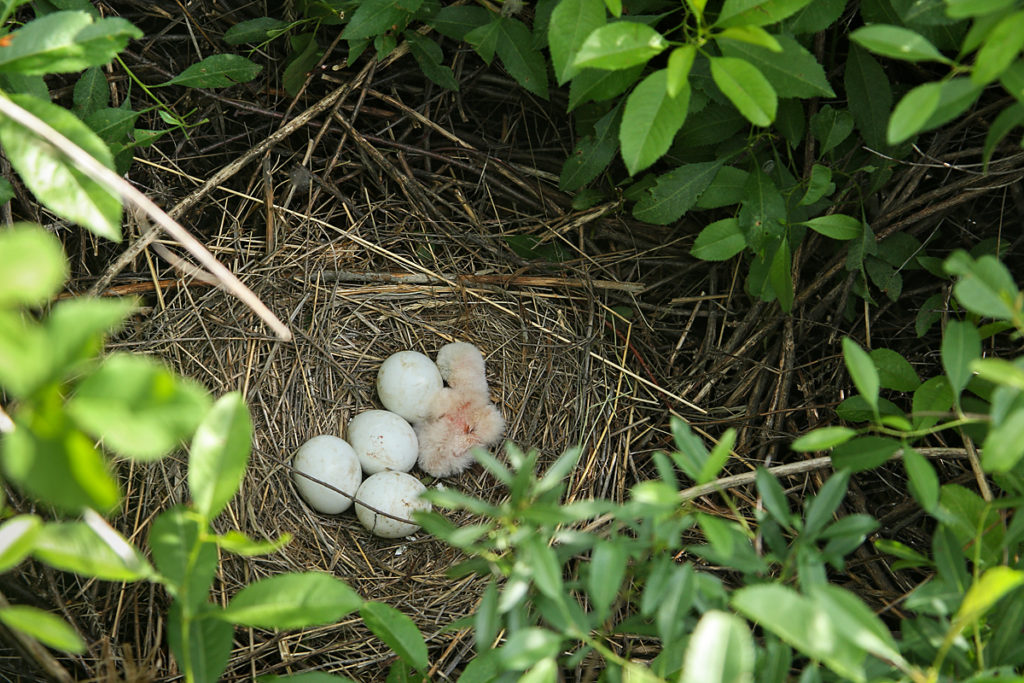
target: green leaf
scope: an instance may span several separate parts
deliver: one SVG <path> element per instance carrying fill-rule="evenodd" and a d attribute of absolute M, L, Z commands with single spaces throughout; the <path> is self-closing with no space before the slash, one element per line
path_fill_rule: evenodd
<path fill-rule="evenodd" d="M 805 503 L 805 515 L 804 532 L 808 539 L 816 539 L 823 529 L 832 521 L 833 515 L 845 496 L 850 478 L 850 472 L 840 469 L 836 473 L 832 474 L 825 483 L 813 497 Z"/>
<path fill-rule="evenodd" d="M 861 236 L 863 229 L 862 223 L 859 219 L 843 214 L 830 214 L 805 221 L 799 224 L 810 228 L 818 233 L 837 240 L 852 240 Z"/>
<path fill-rule="evenodd" d="M 208 57 L 197 63 L 190 66 L 170 80 L 152 87 L 163 87 L 171 85 L 177 85 L 195 88 L 213 88 L 228 87 L 236 84 L 249 82 L 257 76 L 262 70 L 261 66 L 242 56 L 233 54 L 219 54 Z"/>
<path fill-rule="evenodd" d="M 688 80 L 697 52 L 696 45 L 686 44 L 673 50 L 669 56 L 667 66 L 667 79 L 666 88 L 669 98 L 676 98 L 689 87 Z"/>
<path fill-rule="evenodd" d="M 401 7 L 403 3 L 399 0 L 364 0 L 359 3 L 342 33 L 341 37 L 346 40 L 365 38 L 372 38 L 390 31 L 396 26 L 401 30 L 406 24 L 413 13 Z"/>
<path fill-rule="evenodd" d="M 57 11 L 30 21 L 17 31 L 9 35 L 9 44 L 0 51 L 0 72 L 33 75 L 76 72 L 90 67 L 106 65 L 133 39 L 142 38 L 143 33 L 129 22 L 118 17 L 95 19 L 88 13 L 80 11 Z"/>
<path fill-rule="evenodd" d="M 32 224 L 17 223 L 0 232 L 0 272 L 3 276 L 0 280 L 0 307 L 39 306 L 57 294 L 67 277 L 67 267 L 60 241 L 52 234 Z"/>
<path fill-rule="evenodd" d="M 830 426 L 816 429 L 797 438 L 791 445 L 792 450 L 799 452 L 806 452 L 827 450 L 846 442 L 855 436 L 857 432 L 851 428 L 840 426 Z"/>
<path fill-rule="evenodd" d="M 119 328 L 123 322 L 136 309 L 136 303 L 133 299 L 99 298 L 81 296 L 57 302 L 45 323 L 49 356 L 53 363 L 51 379 L 60 379 L 78 370 L 81 364 L 90 363 L 101 350 L 105 336 Z"/>
<path fill-rule="evenodd" d="M 737 219 L 740 227 L 746 238 L 747 244 L 757 255 L 762 255 L 769 244 L 778 242 L 785 233 L 784 221 L 787 217 L 785 201 L 772 179 L 759 168 L 755 168 L 749 174 L 744 190 L 744 198 Z"/>
<path fill-rule="evenodd" d="M 819 156 L 823 156 L 847 139 L 854 128 L 854 119 L 848 111 L 834 108 L 830 105 L 825 105 L 811 118 L 811 130 L 815 137 L 820 142 Z"/>
<path fill-rule="evenodd" d="M 591 101 L 604 101 L 612 98 L 624 92 L 637 82 L 643 70 L 643 65 L 638 65 L 628 69 L 611 71 L 598 69 L 583 69 L 571 82 L 570 86 L 568 111 L 574 111 L 580 104 Z"/>
<path fill-rule="evenodd" d="M 696 258 L 707 261 L 720 261 L 730 259 L 744 249 L 746 243 L 745 238 L 736 218 L 726 218 L 707 225 L 696 238 L 691 254 Z"/>
<path fill-rule="evenodd" d="M 661 34 L 646 24 L 630 21 L 617 21 L 598 28 L 591 32 L 577 53 L 573 65 L 580 68 L 585 67 L 612 70 L 619 70 L 646 63 L 652 58 L 668 48 L 669 44 Z"/>
<path fill-rule="evenodd" d="M 938 376 L 929 379 L 922 383 L 914 392 L 912 403 L 913 417 L 913 425 L 915 429 L 927 429 L 936 424 L 941 416 L 948 413 L 954 401 L 953 392 L 948 379 L 944 376 Z"/>
<path fill-rule="evenodd" d="M 991 428 L 984 441 L 981 463 L 985 472 L 1011 472 L 1024 456 L 1024 409 L 1015 409 L 1001 421 Z"/>
<path fill-rule="evenodd" d="M 0 572 L 6 572 L 15 567 L 32 552 L 36 536 L 43 523 L 41 519 L 34 515 L 23 514 L 12 517 L 0 524 Z"/>
<path fill-rule="evenodd" d="M 711 208 L 719 208 L 741 203 L 745 196 L 745 190 L 750 174 L 740 169 L 730 166 L 722 166 L 711 183 L 698 200 L 697 207 L 706 209 Z"/>
<path fill-rule="evenodd" d="M 866 142 L 872 147 L 879 148 L 886 144 L 886 132 L 893 100 L 891 85 L 883 68 L 868 52 L 852 44 L 844 68 L 844 83 L 848 97 L 848 106 L 856 124 Z"/>
<path fill-rule="evenodd" d="M 73 110 L 76 115 L 83 119 L 94 112 L 108 106 L 110 97 L 109 86 L 101 67 L 92 67 L 85 70 L 76 82 L 73 91 Z"/>
<path fill-rule="evenodd" d="M 714 25 L 721 28 L 745 25 L 763 26 L 776 23 L 795 13 L 810 4 L 812 0 L 726 0 Z"/>
<path fill-rule="evenodd" d="M 835 189 L 835 184 L 831 181 L 832 173 L 829 167 L 818 164 L 813 164 L 806 192 L 799 202 L 799 206 L 808 206 L 815 203 L 824 197 L 832 194 Z M 861 235 L 861 227 L 858 224 L 858 231 L 856 237 Z"/>
<path fill-rule="evenodd" d="M 972 82 L 977 85 L 985 85 L 997 79 L 1019 55 L 1024 45 L 1024 11 L 1018 11 L 1003 17 L 988 34 L 976 56 L 974 65 L 970 75 Z"/>
<path fill-rule="evenodd" d="M 252 426 L 247 407 L 240 394 L 233 392 L 222 397 L 216 402 L 196 431 L 193 441 L 189 459 L 188 484 L 197 511 L 210 521 L 219 514 L 238 490 L 248 459 L 251 447 Z"/>
<path fill-rule="evenodd" d="M 53 360 L 48 351 L 49 337 L 40 326 L 23 313 L 0 309 L 0 386 L 13 397 L 27 397 L 34 393 L 47 379 L 53 372 Z"/>
<path fill-rule="evenodd" d="M 678 219 L 694 206 L 700 195 L 715 177 L 724 160 L 682 165 L 673 170 L 658 177 L 656 184 L 638 201 L 633 210 L 633 215 L 639 220 L 661 225 L 670 223 Z"/>
<path fill-rule="evenodd" d="M 243 588 L 217 616 L 233 624 L 269 629 L 292 629 L 334 623 L 363 605 L 363 601 L 355 591 L 342 581 L 328 574 L 316 572 L 282 574 L 259 580 Z"/>
<path fill-rule="evenodd" d="M 953 256 L 946 263 L 946 271 L 959 276 L 953 290 L 955 296 L 962 305 L 973 313 L 998 319 L 1012 320 L 1020 307 L 1018 300 L 1020 291 L 1008 269 L 993 255 L 984 255 L 974 261 L 964 253 L 960 252 L 965 258 L 966 268 L 954 271 L 951 267 Z"/>
<path fill-rule="evenodd" d="M 934 61 L 950 64 L 950 60 L 941 54 L 936 47 L 923 36 L 912 30 L 899 26 L 883 24 L 874 24 L 856 29 L 850 36 L 854 42 L 875 53 L 890 58 L 913 62 Z"/>
<path fill-rule="evenodd" d="M 605 170 L 612 161 L 619 146 L 618 133 L 622 116 L 622 107 L 615 107 L 601 118 L 595 125 L 593 135 L 581 139 L 564 164 L 559 178 L 559 189 L 566 191 L 575 191 L 592 181 Z M 601 72 L 605 73 L 622 73 L 620 72 Z"/>
<path fill-rule="evenodd" d="M 844 443 L 833 449 L 832 456 L 833 465 L 837 470 L 844 469 L 854 472 L 859 472 L 875 468 L 890 460 L 900 447 L 900 442 L 885 437 L 869 435 L 855 438 Z"/>
<path fill-rule="evenodd" d="M 408 664 L 422 673 L 429 669 L 428 651 L 422 634 L 410 618 L 396 609 L 380 602 L 364 602 L 360 608 L 360 615 L 368 628 L 383 641 Z"/>
<path fill-rule="evenodd" d="M 513 632 L 502 646 L 497 651 L 497 657 L 502 667 L 507 670 L 524 671 L 530 668 L 545 658 L 552 658 L 558 655 L 561 648 L 562 637 L 554 632 L 538 627 L 526 627 Z"/>
<path fill-rule="evenodd" d="M 830 621 L 834 624 L 844 640 L 850 641 L 859 648 L 885 661 L 896 663 L 904 671 L 908 666 L 906 661 L 899 651 L 898 646 L 892 634 L 879 617 L 856 595 L 838 586 L 830 584 L 812 584 L 808 591 L 823 613 L 828 614 Z"/>
<path fill-rule="evenodd" d="M 39 529 L 32 552 L 36 559 L 60 570 L 109 581 L 136 581 L 153 577 L 155 573 L 143 556 L 122 537 L 111 530 L 116 535 L 115 548 L 84 522 L 49 522 Z"/>
<path fill-rule="evenodd" d="M 506 17 L 501 17 L 498 23 L 496 50 L 505 68 L 521 86 L 530 92 L 546 99 L 548 95 L 547 74 L 547 66 L 544 57 L 533 47 L 532 36 L 529 29 L 519 20 Z"/>
<path fill-rule="evenodd" d="M 522 548 L 525 559 L 530 569 L 530 574 L 534 584 L 541 593 L 554 600 L 560 600 L 564 598 L 564 589 L 562 579 L 562 568 L 555 553 L 543 538 L 537 535 L 530 535 L 523 541 Z"/>
<path fill-rule="evenodd" d="M 716 40 L 722 39 L 746 43 L 764 48 L 775 53 L 783 52 L 783 48 L 776 36 L 769 33 L 759 26 L 749 25 L 724 28 L 714 36 Z M 723 50 L 728 43 L 722 44 Z"/>
<path fill-rule="evenodd" d="M 772 36 L 777 42 L 780 49 L 776 50 L 749 42 L 739 42 L 735 40 L 719 40 L 723 56 L 742 59 L 754 66 L 763 74 L 779 97 L 807 98 L 820 96 L 836 97 L 826 77 L 824 70 L 812 54 L 790 36 L 784 35 Z"/>
<path fill-rule="evenodd" d="M 886 137 L 888 144 L 898 144 L 910 138 L 925 129 L 927 122 L 937 110 L 941 99 L 942 91 L 942 85 L 938 82 L 930 82 L 916 87 L 907 93 L 896 106 L 892 114 L 887 130 Z"/>
<path fill-rule="evenodd" d="M 846 366 L 857 389 L 876 415 L 878 414 L 878 401 L 880 384 L 878 374 L 871 357 L 858 344 L 848 337 L 844 337 L 842 341 L 844 360 Z"/>
<path fill-rule="evenodd" d="M 842 15 L 847 3 L 843 0 L 815 0 L 804 8 L 796 12 L 787 19 L 783 27 L 785 31 L 796 35 L 817 33 L 826 29 L 836 22 Z"/>
<path fill-rule="evenodd" d="M 745 60 L 733 57 L 710 57 L 712 78 L 719 88 L 747 120 L 757 126 L 768 126 L 774 121 L 778 105 L 777 96 L 770 83 L 757 68 Z"/>
<path fill-rule="evenodd" d="M 248 43 L 261 43 L 282 33 L 289 26 L 285 21 L 270 17 L 258 17 L 253 19 L 246 20 L 233 25 L 224 33 L 223 39 L 227 44 L 236 46 Z"/>
<path fill-rule="evenodd" d="M 953 619 L 952 628 L 959 631 L 978 622 L 984 614 L 1006 595 L 1024 584 L 1024 572 L 1004 566 L 998 566 L 987 569 L 971 586 L 967 592 L 961 605 Z"/>
<path fill-rule="evenodd" d="M 320 59 L 320 50 L 314 33 L 305 33 L 292 36 L 290 42 L 292 49 L 292 55 L 280 77 L 286 93 L 294 97 L 297 96 L 307 80 L 309 72 Z"/>
<path fill-rule="evenodd" d="M 465 41 L 471 45 L 474 49 L 488 65 L 492 63 L 497 47 L 501 23 L 501 18 L 497 16 L 492 16 L 489 22 L 470 31 L 465 36 Z"/>
<path fill-rule="evenodd" d="M 202 616 L 185 621 L 182 614 L 181 605 L 176 602 L 172 602 L 167 614 L 167 642 L 180 670 L 185 670 L 185 662 L 190 663 L 189 668 L 197 683 L 213 683 L 220 680 L 229 660 L 232 648 L 233 629 L 231 624 L 217 619 L 218 612 L 211 608 Z M 186 641 L 188 649 L 187 660 L 185 653 Z"/>
<path fill-rule="evenodd" d="M 939 127 L 952 120 L 961 114 L 974 104 L 984 87 L 975 84 L 968 78 L 961 77 L 940 81 L 940 99 L 936 108 L 925 124 L 923 130 L 931 130 Z"/>
<path fill-rule="evenodd" d="M 84 122 L 105 142 L 109 144 L 127 142 L 140 112 L 118 108 L 103 107 L 84 117 Z"/>
<path fill-rule="evenodd" d="M 121 200 L 68 161 L 60 151 L 39 139 L 33 132 L 5 117 L 0 117 L 0 141 L 9 160 L 25 184 L 44 205 L 62 217 L 81 225 L 100 236 L 116 242 L 120 241 Z M 63 108 L 28 95 L 9 95 L 10 100 L 59 132 L 107 167 L 113 169 L 113 158 L 106 144 L 78 118 Z"/>
<path fill-rule="evenodd" d="M 673 139 L 685 120 L 690 100 L 690 87 L 684 87 L 676 97 L 669 96 L 667 90 L 667 69 L 661 69 L 651 74 L 638 84 L 627 98 L 619 131 L 619 139 L 622 157 L 631 176 L 654 163 L 668 151 Z M 707 178 L 705 187 L 714 176 Z"/>
<path fill-rule="evenodd" d="M 954 396 L 954 402 L 959 405 L 959 396 L 968 383 L 972 374 L 971 363 L 976 359 L 981 357 L 981 337 L 973 324 L 967 321 L 950 321 L 947 325 L 941 345 L 941 352 L 942 364 Z"/>
<path fill-rule="evenodd" d="M 285 532 L 275 540 L 260 540 L 252 539 L 241 532 L 236 530 L 230 530 L 223 534 L 215 536 L 213 540 L 222 550 L 246 557 L 263 555 L 279 551 L 291 541 L 292 536 Z"/>
<path fill-rule="evenodd" d="M 452 71 L 449 67 L 442 64 L 443 53 L 439 45 L 433 40 L 422 35 L 415 31 L 407 31 L 404 36 L 409 45 L 410 51 L 423 73 L 435 83 L 447 89 L 454 91 L 458 91 L 458 83 Z"/>
<path fill-rule="evenodd" d="M 1024 105 L 1017 102 L 1002 110 L 992 122 L 986 135 L 982 160 L 986 171 L 992 155 L 1007 135 L 1014 129 L 1024 124 Z"/>
<path fill-rule="evenodd" d="M 627 570 L 628 552 L 624 544 L 608 540 L 599 540 L 595 545 L 588 567 L 587 587 L 589 596 L 593 604 L 595 612 L 599 620 L 604 620 L 608 615 L 617 597 Z"/>
<path fill-rule="evenodd" d="M 196 428 L 210 406 L 210 401 L 204 389 L 191 381 L 179 377 L 154 360 L 137 354 L 115 353 L 107 357 L 102 365 L 80 383 L 67 405 L 67 410 L 80 427 L 103 441 L 111 450 L 128 457 L 146 460 L 162 457 L 178 447 Z"/>
<path fill-rule="evenodd" d="M 745 622 L 735 615 L 719 610 L 709 610 L 704 613 L 691 634 L 686 650 L 680 683 L 723 683 L 735 681 L 754 680 L 755 660 L 755 649 L 752 635 Z"/>
<path fill-rule="evenodd" d="M 165 586 L 169 593 L 179 604 L 184 614 L 191 617 L 207 600 L 212 582 L 218 566 L 217 545 L 202 538 L 206 531 L 204 520 L 181 505 L 170 508 L 162 513 L 154 520 L 150 530 L 149 543 L 156 568 L 166 580 Z"/>
<path fill-rule="evenodd" d="M 481 6 L 444 6 L 428 23 L 441 34 L 458 41 L 463 41 L 468 33 L 491 22 L 491 13 Z"/>
<path fill-rule="evenodd" d="M 931 513 L 935 510 L 939 499 L 939 479 L 934 469 L 924 456 L 910 446 L 904 446 L 903 463 L 908 479 L 908 488 L 914 498 L 924 510 Z"/>
<path fill-rule="evenodd" d="M 9 628 L 19 631 L 32 637 L 49 647 L 60 651 L 81 654 L 86 651 L 86 644 L 72 626 L 54 614 L 37 608 L 25 605 L 10 605 L 5 607 L 0 607 L 0 621 Z"/>
<path fill-rule="evenodd" d="M 1015 0 L 945 0 L 946 12 L 949 17 L 955 19 L 962 19 L 977 16 L 981 16 L 1002 10 L 1013 6 Z"/>
<path fill-rule="evenodd" d="M 873 350 L 869 353 L 878 373 L 881 387 L 898 391 L 908 392 L 916 390 L 921 382 L 916 372 L 907 360 L 898 353 L 890 349 L 883 348 Z"/>
<path fill-rule="evenodd" d="M 791 256 L 788 240 L 784 237 L 773 255 L 769 269 L 769 279 L 782 312 L 787 313 L 791 310 L 794 294 L 794 287 L 792 279 L 792 267 Z"/>
<path fill-rule="evenodd" d="M 589 34 L 606 23 L 604 8 L 600 4 L 587 0 L 561 0 L 552 11 L 547 34 L 551 60 L 557 82 L 563 84 L 580 73 L 580 68 L 572 64 L 577 52 L 581 48 Z"/>

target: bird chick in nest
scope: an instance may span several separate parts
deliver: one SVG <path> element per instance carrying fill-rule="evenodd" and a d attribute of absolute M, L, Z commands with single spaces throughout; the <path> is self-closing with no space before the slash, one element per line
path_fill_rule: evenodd
<path fill-rule="evenodd" d="M 418 466 L 431 476 L 444 477 L 460 473 L 473 462 L 472 448 L 493 445 L 503 436 L 506 421 L 491 401 L 481 352 L 472 344 L 460 342 L 446 345 L 439 351 L 436 362 L 442 376 L 448 384 L 435 395 L 427 418 L 415 425 L 419 445 Z"/>

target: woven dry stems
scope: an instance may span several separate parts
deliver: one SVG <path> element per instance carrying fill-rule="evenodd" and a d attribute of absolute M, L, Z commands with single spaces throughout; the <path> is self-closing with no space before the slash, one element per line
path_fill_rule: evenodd
<path fill-rule="evenodd" d="M 436 677 L 456 673 L 472 655 L 469 633 L 441 630 L 475 609 L 480 582 L 445 577 L 458 553 L 421 533 L 413 540 L 381 541 L 362 529 L 351 513 L 325 517 L 306 508 L 290 483 L 288 460 L 299 444 L 316 434 L 342 434 L 351 416 L 377 406 L 373 378 L 381 361 L 396 350 L 415 349 L 431 355 L 449 340 L 472 341 L 483 350 L 494 397 L 508 420 L 511 440 L 542 452 L 542 467 L 570 445 L 583 444 L 584 458 L 569 482 L 569 498 L 623 498 L 632 483 L 651 477 L 649 453 L 669 447 L 668 415 L 680 414 L 711 438 L 732 425 L 740 430 L 730 474 L 794 459 L 783 445 L 807 428 L 826 421 L 847 386 L 837 354 L 841 333 L 903 349 L 927 375 L 935 362 L 904 341 L 914 306 L 939 288 L 933 281 L 898 305 L 881 304 L 866 320 L 853 300 L 841 253 L 810 246 L 794 255 L 801 284 L 792 317 L 746 298 L 736 266 L 695 262 L 686 254 L 699 225 L 654 228 L 633 222 L 612 203 L 577 212 L 555 188 L 570 135 L 561 105 L 538 101 L 464 53 L 454 59 L 462 90 L 456 95 L 429 87 L 409 58 L 314 78 L 292 117 L 346 80 L 351 89 L 333 106 L 212 188 L 201 184 L 282 127 L 286 104 L 254 86 L 246 96 L 186 93 L 214 123 L 186 138 L 162 140 L 131 175 L 167 207 L 202 186 L 202 198 L 182 219 L 293 330 L 294 342 L 278 342 L 242 303 L 145 251 L 122 272 L 110 271 L 114 252 L 69 233 L 78 292 L 87 289 L 106 268 L 107 293 L 140 293 L 147 308 L 112 346 L 157 355 L 216 394 L 240 389 L 249 403 L 255 426 L 254 451 L 242 489 L 216 525 L 261 538 L 293 535 L 285 551 L 258 558 L 223 557 L 213 595 L 221 603 L 249 582 L 286 571 L 324 570 L 343 578 L 367 598 L 386 602 L 412 616 L 427 638 Z M 67 663 L 79 678 L 172 680 L 176 671 L 163 642 L 167 597 L 151 585 L 116 586 L 80 580 L 31 564 L 4 590 L 15 597 L 34 590 L 75 624 L 92 645 L 87 656 Z M 986 178 L 973 171 L 980 117 L 935 139 L 922 164 L 899 169 L 872 218 L 879 235 L 908 228 L 920 237 L 961 220 L 968 210 L 998 217 L 994 196 L 1019 200 L 1020 157 L 1008 157 Z M 362 680 L 383 679 L 393 655 L 355 619 L 294 634 L 238 630 L 226 678 L 240 681 L 263 674 L 322 669 Z M 123 465 L 129 500 L 117 526 L 142 545 L 150 522 L 162 509 L 187 500 L 184 461 L 180 456 L 155 465 Z M 849 511 L 873 511 L 903 541 L 921 545 L 921 521 L 885 477 L 867 475 L 855 481 Z M 861 594 L 881 605 L 899 600 L 915 579 L 891 574 L 866 547 L 851 568 L 850 579 Z M 132 56 L 135 66 L 173 74 L 189 63 L 170 47 L 185 36 L 166 31 L 167 43 L 152 42 Z M 444 483 L 495 501 L 505 495 L 494 479 L 477 467 Z M 507 239 L 525 236 L 562 254 L 556 263 L 516 256 Z M 795 499 L 814 491 L 826 473 L 815 472 L 787 481 Z M 220 31 L 238 20 L 213 13 L 203 31 Z M 964 478 L 964 468 L 952 461 L 942 463 L 944 479 Z M 21 672 L 16 653 L 0 669 Z M 723 514 L 710 497 L 697 504 Z"/>

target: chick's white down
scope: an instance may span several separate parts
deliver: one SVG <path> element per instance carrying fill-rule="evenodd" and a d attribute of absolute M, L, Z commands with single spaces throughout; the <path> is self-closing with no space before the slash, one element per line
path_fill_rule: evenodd
<path fill-rule="evenodd" d="M 475 447 L 485 447 L 495 444 L 504 434 L 505 421 L 495 405 L 491 403 L 482 354 L 473 344 L 458 342 L 443 346 L 437 357 L 437 366 L 448 385 L 435 395 L 426 419 L 415 424 L 419 447 L 418 466 L 432 476 L 441 477 L 453 475 L 465 470 L 473 461 L 471 450 Z"/>

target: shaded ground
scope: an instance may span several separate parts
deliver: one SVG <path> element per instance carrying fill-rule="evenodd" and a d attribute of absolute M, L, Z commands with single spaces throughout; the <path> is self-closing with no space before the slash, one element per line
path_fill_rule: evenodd
<path fill-rule="evenodd" d="M 175 110 L 210 122 L 141 151 L 128 177 L 168 209 L 202 187 L 202 196 L 179 218 L 292 329 L 295 342 L 279 343 L 245 306 L 149 247 L 116 273 L 110 267 L 126 247 L 100 243 L 76 229 L 60 230 L 72 259 L 72 292 L 135 293 L 144 307 L 113 347 L 157 354 L 216 393 L 242 390 L 257 425 L 252 464 L 242 490 L 218 524 L 264 538 L 288 532 L 296 538 L 285 551 L 259 559 L 224 558 L 213 597 L 222 602 L 247 582 L 285 570 L 332 571 L 370 599 L 383 600 L 414 617 L 429 643 L 438 678 L 459 670 L 472 654 L 470 633 L 440 631 L 474 609 L 481 586 L 470 580 L 454 582 L 443 573 L 457 559 L 453 551 L 421 534 L 413 542 L 369 537 L 350 514 L 326 518 L 307 509 L 291 487 L 286 464 L 296 446 L 317 433 L 341 433 L 350 416 L 376 405 L 375 370 L 389 353 L 411 347 L 431 355 L 448 340 L 471 340 L 485 351 L 492 390 L 509 422 L 510 439 L 541 451 L 546 464 L 568 446 L 582 442 L 586 452 L 570 483 L 570 497 L 623 499 L 630 485 L 651 475 L 650 453 L 671 447 L 668 417 L 679 414 L 711 439 L 730 426 L 740 430 L 729 475 L 803 458 L 786 447 L 795 435 L 835 419 L 833 407 L 851 391 L 838 354 L 842 335 L 905 353 L 923 378 L 937 373 L 938 324 L 921 340 L 914 333 L 914 316 L 929 296 L 949 291 L 924 271 L 904 273 L 904 294 L 896 303 L 873 291 L 878 306 L 864 306 L 852 291 L 843 253 L 813 238 L 794 256 L 800 285 L 791 316 L 742 292 L 743 264 L 698 262 L 687 254 L 701 223 L 662 228 L 637 223 L 615 201 L 577 212 L 557 189 L 557 174 L 574 141 L 560 92 L 544 103 L 518 88 L 510 78 L 449 43 L 461 91 L 452 94 L 428 83 L 408 56 L 336 69 L 343 56 L 331 52 L 294 103 L 280 91 L 281 45 L 250 56 L 266 67 L 257 81 L 220 92 L 160 90 Z M 984 111 L 928 140 L 913 164 L 901 164 L 873 202 L 870 220 L 880 238 L 903 231 L 929 241 L 935 257 L 995 236 L 1007 244 L 1007 264 L 1020 256 L 1020 230 L 1002 231 L 1020 219 L 1024 202 L 1018 185 L 1024 158 L 1007 154 L 983 177 L 977 162 L 988 119 Z M 167 598 L 159 588 L 88 583 L 30 563 L 0 580 L 7 597 L 63 611 L 92 645 L 88 655 L 63 664 L 79 678 L 170 680 L 176 674 L 162 637 Z M 392 655 L 355 621 L 289 635 L 239 630 L 226 678 L 243 681 L 259 674 L 325 670 L 360 680 L 383 679 Z M 144 29 L 149 38 L 131 46 L 124 61 L 143 82 L 158 82 L 224 47 L 218 36 L 256 11 L 203 2 L 181 9 L 125 1 L 112 8 Z M 896 465 L 855 479 L 846 511 L 869 512 L 882 522 L 881 534 L 920 547 L 927 523 L 907 497 Z M 187 495 L 182 460 L 122 467 L 130 498 L 118 526 L 136 542 L 144 542 L 151 517 Z M 897 602 L 921 577 L 893 572 L 870 547 L 863 547 L 843 580 L 877 607 Z M 446 484 L 499 500 L 504 492 L 478 466 Z M 795 501 L 814 491 L 828 473 L 814 470 L 785 481 Z M 0 651 L 0 677 L 25 673 L 24 653 Z M 944 481 L 971 481 L 970 471 L 954 458 L 938 461 Z M 311 107 L 320 111 L 265 150 L 259 145 Z M 128 77 L 118 67 L 108 74 L 116 106 L 128 93 Z M 22 200 L 13 212 L 51 225 L 52 219 Z M 212 185 L 207 181 L 239 159 L 247 162 Z M 754 493 L 738 487 L 737 495 L 751 515 Z M 149 106 L 137 87 L 130 89 L 133 108 Z M 696 505 L 726 515 L 710 496 Z M 146 229 L 129 223 L 127 245 Z"/>

